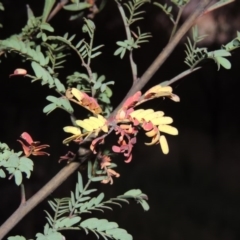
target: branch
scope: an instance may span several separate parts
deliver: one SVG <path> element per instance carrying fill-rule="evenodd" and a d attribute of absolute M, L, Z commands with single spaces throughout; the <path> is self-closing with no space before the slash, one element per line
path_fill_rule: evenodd
<path fill-rule="evenodd" d="M 150 66 L 145 72 L 139 80 L 134 83 L 125 97 L 115 110 L 112 113 L 110 117 L 111 117 L 115 116 L 122 105 L 128 98 L 138 91 L 142 89 L 161 66 L 169 56 L 175 48 L 181 39 L 187 32 L 190 29 L 197 19 L 199 17 L 202 15 L 209 5 L 213 0 L 202 0 L 201 2 L 193 13 L 185 22 L 180 28 L 177 32 L 172 39 L 163 50 L 157 57 Z"/>
<path fill-rule="evenodd" d="M 22 218 L 36 206 L 48 196 L 59 186 L 75 171 L 79 168 L 80 164 L 81 163 L 73 162 L 66 166 L 58 173 L 44 186 L 34 195 L 27 201 L 23 204 L 21 204 L 17 210 L 4 222 L 0 228 L 0 239 L 2 239 Z"/>

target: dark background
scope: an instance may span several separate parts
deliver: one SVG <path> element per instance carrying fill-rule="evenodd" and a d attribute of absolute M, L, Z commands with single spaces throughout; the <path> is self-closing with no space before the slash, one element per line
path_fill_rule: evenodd
<path fill-rule="evenodd" d="M 147 108 L 151 107 L 157 110 L 163 110 L 174 119 L 174 124 L 179 130 L 179 137 L 167 136 L 171 152 L 166 156 L 162 154 L 159 146 L 146 147 L 143 142 L 147 140 L 141 135 L 134 150 L 134 156 L 131 163 L 125 164 L 121 158 L 116 159 L 121 177 L 115 180 L 114 185 L 96 185 L 100 190 L 106 192 L 106 198 L 117 196 L 130 189 L 139 188 L 149 196 L 150 211 L 144 213 L 139 205 L 133 203 L 120 209 L 116 207 L 113 212 L 108 211 L 97 216 L 117 222 L 138 240 L 151 240 L 155 239 L 172 240 L 240 240 L 240 140 L 239 87 L 240 75 L 239 71 L 240 51 L 236 50 L 231 56 L 232 70 L 218 69 L 213 61 L 205 62 L 202 69 L 176 83 L 173 87 L 175 93 L 181 97 L 181 103 L 175 103 L 169 100 L 155 100 L 142 107 Z M 45 96 L 55 93 L 38 82 L 31 84 L 29 79 L 21 77 L 8 78 L 10 74 L 17 68 L 31 69 L 28 63 L 22 63 L 19 57 L 2 58 L 0 74 L 0 106 L 1 110 L 0 141 L 6 143 L 17 152 L 22 149 L 16 140 L 22 132 L 27 131 L 37 140 L 51 145 L 49 157 L 33 157 L 35 165 L 31 180 L 24 180 L 28 198 L 36 192 L 63 167 L 64 163 L 58 164 L 59 156 L 64 155 L 68 149 L 62 145 L 62 141 L 67 135 L 63 132 L 62 127 L 70 124 L 69 115 L 58 109 L 46 117 L 41 111 L 47 103 Z M 108 1 L 105 9 L 94 18 L 97 28 L 95 44 L 105 44 L 104 53 L 93 61 L 92 70 L 101 74 L 105 74 L 108 80 L 115 80 L 114 95 L 112 99 L 113 107 L 118 104 L 132 84 L 130 67 L 127 56 L 122 60 L 113 56 L 116 46 L 115 41 L 126 39 L 124 29 L 114 1 Z M 140 76 L 167 43 L 170 23 L 158 8 L 148 5 L 146 9 L 145 21 L 140 24 L 143 31 L 151 31 L 153 36 L 149 44 L 144 45 L 133 54 L 138 66 Z M 207 19 L 206 26 L 213 24 L 215 28 L 209 32 L 212 40 L 206 43 L 211 50 L 218 49 L 223 42 L 230 41 L 239 26 L 239 16 L 240 4 L 237 2 L 211 15 L 214 24 Z M 26 21 L 26 2 L 30 5 L 36 16 L 41 15 L 44 1 L 4 0 L 6 10 L 0 14 L 0 21 L 5 26 L 0 32 L 1 40 L 21 30 Z M 28 214 L 12 231 L 9 235 L 22 235 L 28 238 L 33 238 L 37 232 L 42 232 L 46 221 L 43 209 L 50 209 L 45 201 Z M 154 76 L 144 90 L 165 80 L 170 79 L 188 68 L 183 62 L 184 56 L 184 45 L 180 44 L 168 60 Z M 18 207 L 20 199 L 20 190 L 15 185 L 13 180 L 2 179 L 0 183 L 0 223 L 4 222 L 11 213 Z M 62 35 L 66 32 L 77 34 L 77 40 L 82 38 L 82 19 L 69 22 L 69 12 L 61 11 L 50 23 L 54 26 L 56 35 Z M 69 57 L 65 68 L 61 72 L 60 80 L 65 81 L 65 76 L 75 71 L 84 71 L 77 57 Z M 75 173 L 48 198 L 67 196 L 74 186 L 76 179 Z M 86 236 L 79 231 L 72 234 L 66 234 L 67 239 L 96 239 L 95 236 Z M 84 117 L 85 112 L 80 109 L 77 113 L 79 118 Z M 186 11 L 184 18 L 188 15 Z M 201 19 L 200 24 L 205 20 Z"/>

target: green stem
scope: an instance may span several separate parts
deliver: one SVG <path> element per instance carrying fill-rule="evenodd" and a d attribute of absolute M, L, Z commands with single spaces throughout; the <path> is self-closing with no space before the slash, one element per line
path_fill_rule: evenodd
<path fill-rule="evenodd" d="M 77 200 L 75 205 L 76 205 L 80 202 L 79 201 L 82 197 L 84 193 L 87 189 L 89 186 L 91 182 L 91 180 L 89 179 L 82 192 Z M 69 215 L 69 217 L 72 217 L 76 208 L 75 207 L 74 205 L 73 208 Z"/>
<path fill-rule="evenodd" d="M 121 4 L 117 1 L 116 0 L 118 8 L 122 18 L 124 25 L 127 38 L 127 40 L 131 41 L 132 38 L 129 26 L 129 24 L 128 24 L 126 19 L 127 19 L 123 8 Z M 131 51 L 130 49 L 129 57 L 132 73 L 133 81 L 134 83 L 137 79 L 137 67 L 133 59 L 132 49 Z"/>
<path fill-rule="evenodd" d="M 23 184 L 21 184 L 21 205 L 24 204 L 25 204 L 26 200 L 25 189 Z"/>

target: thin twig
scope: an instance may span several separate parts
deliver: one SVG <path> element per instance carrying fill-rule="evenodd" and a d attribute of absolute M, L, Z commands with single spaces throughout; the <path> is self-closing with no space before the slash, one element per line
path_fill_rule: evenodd
<path fill-rule="evenodd" d="M 184 8 L 185 7 L 180 7 L 179 10 L 176 20 L 174 23 L 174 26 L 172 31 L 171 34 L 169 41 L 169 43 L 172 39 L 177 29 L 179 21 L 183 12 Z"/>
<path fill-rule="evenodd" d="M 88 73 L 90 81 L 89 82 L 91 89 L 91 93 L 92 97 L 94 97 L 96 93 L 96 91 L 93 86 L 93 75 L 92 70 L 90 66 L 91 62 L 91 55 L 92 54 L 88 55 L 87 65 L 84 61 L 82 65 L 85 67 Z M 92 33 L 92 37 L 90 37 L 89 52 L 92 53 L 93 42 L 94 36 L 94 30 Z"/>
<path fill-rule="evenodd" d="M 123 21 L 124 25 L 127 38 L 127 40 L 131 41 L 132 38 L 131 33 L 129 26 L 129 24 L 127 22 L 125 13 L 123 8 L 121 4 L 117 1 L 116 0 L 117 5 Z M 129 56 L 130 62 L 132 73 L 133 78 L 133 82 L 136 82 L 137 78 L 137 67 L 133 59 L 133 57 L 132 50 L 130 50 Z"/>
<path fill-rule="evenodd" d="M 20 206 L 24 204 L 25 204 L 26 200 L 25 189 L 23 184 L 21 184 L 20 188 L 21 186 L 21 201 Z"/>
<path fill-rule="evenodd" d="M 174 83 L 179 80 L 195 71 L 199 70 L 200 69 L 202 68 L 200 67 L 196 67 L 198 68 L 190 69 L 189 69 L 179 74 L 173 78 L 171 80 L 167 81 L 166 85 L 170 85 Z"/>
<path fill-rule="evenodd" d="M 2 239 L 22 218 L 36 206 L 48 196 L 59 186 L 74 172 L 79 168 L 80 164 L 81 163 L 73 162 L 66 166 L 59 172 L 44 186 L 35 194 L 27 201 L 22 205 L 20 205 L 18 209 L 4 222 L 0 228 L 0 239 Z"/>
<path fill-rule="evenodd" d="M 64 6 L 65 5 L 67 4 L 69 0 L 61 0 L 57 5 L 52 11 L 49 15 L 47 19 L 47 23 L 48 22 L 61 10 Z"/>
<path fill-rule="evenodd" d="M 225 2 L 218 2 L 214 4 L 208 8 L 207 8 L 203 14 L 204 15 L 215 10 L 224 6 L 231 3 L 235 2 L 235 0 L 229 0 Z"/>
<path fill-rule="evenodd" d="M 125 97 L 115 110 L 111 114 L 110 118 L 114 117 L 117 113 L 118 111 L 127 99 L 145 86 L 151 78 L 161 66 L 169 56 L 175 48 L 181 39 L 187 32 L 190 29 L 197 19 L 199 17 L 203 14 L 205 10 L 213 0 L 203 0 L 198 6 L 191 16 L 187 19 L 177 32 L 173 38 L 163 50 L 157 57 L 150 66 L 145 72 L 139 80 L 135 82 L 128 92 Z"/>

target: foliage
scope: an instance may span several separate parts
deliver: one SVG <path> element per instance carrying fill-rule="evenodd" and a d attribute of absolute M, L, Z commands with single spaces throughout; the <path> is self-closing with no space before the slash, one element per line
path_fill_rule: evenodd
<path fill-rule="evenodd" d="M 10 180 L 13 176 L 16 184 L 19 185 L 22 183 L 23 179 L 23 173 L 25 173 L 27 178 L 30 178 L 31 174 L 33 170 L 33 165 L 34 165 L 32 160 L 24 156 L 21 151 L 19 152 L 15 152 L 9 148 L 7 144 L 3 143 L 0 143 L 0 178 L 4 178 L 6 177 L 6 173 L 7 171 L 10 176 L 9 177 Z"/>
<path fill-rule="evenodd" d="M 43 233 L 36 233 L 36 240 L 59 240 L 65 239 L 61 232 L 65 230 L 83 231 L 87 234 L 92 233 L 98 238 L 108 239 L 129 240 L 133 238 L 127 231 L 119 227 L 117 223 L 102 218 L 88 217 L 88 213 L 93 214 L 97 211 L 104 213 L 105 210 L 113 210 L 114 205 L 122 207 L 122 203 L 128 203 L 133 200 L 140 204 L 145 211 L 149 211 L 148 196 L 138 189 L 129 190 L 123 194 L 108 200 L 104 200 L 104 192 L 96 193 L 98 189 L 89 189 L 91 182 L 100 182 L 104 184 L 113 184 L 113 178 L 119 178 L 120 174 L 116 171 L 117 165 L 114 161 L 114 154 L 123 154 L 126 164 L 132 160 L 132 150 L 137 141 L 139 132 L 144 131 L 146 137 L 151 139 L 145 145 L 152 145 L 159 144 L 164 154 L 169 154 L 169 147 L 165 134 L 178 135 L 178 129 L 172 126 L 173 119 L 160 110 L 137 108 L 142 104 L 156 98 L 167 98 L 177 103 L 181 99 L 173 93 L 173 89 L 169 86 L 176 78 L 151 87 L 144 93 L 136 91 L 132 94 L 128 95 L 116 114 L 112 113 L 111 97 L 112 93 L 111 86 L 115 81 L 108 81 L 106 76 L 92 70 L 91 62 L 103 52 L 99 51 L 104 45 L 93 46 L 96 27 L 90 17 L 83 17 L 83 24 L 82 31 L 86 38 L 76 40 L 76 35 L 71 36 L 67 33 L 62 36 L 54 35 L 54 29 L 48 22 L 49 16 L 54 13 L 54 6 L 60 4 L 53 0 L 46 0 L 41 17 L 35 17 L 28 5 L 28 20 L 20 33 L 0 41 L 0 47 L 1 55 L 8 56 L 17 54 L 31 65 L 31 74 L 25 69 L 17 68 L 9 77 L 22 76 L 29 78 L 32 82 L 39 81 L 43 85 L 47 85 L 53 93 L 45 98 L 49 103 L 44 107 L 43 112 L 48 114 L 58 108 L 65 110 L 70 115 L 71 123 L 63 128 L 65 132 L 72 135 L 63 140 L 63 144 L 76 143 L 79 149 L 77 154 L 70 152 L 59 159 L 71 161 L 80 159 L 81 151 L 86 143 L 88 144 L 86 157 L 87 161 L 87 182 L 84 186 L 82 175 L 78 171 L 78 180 L 74 189 L 68 197 L 56 198 L 48 201 L 51 211 L 45 211 L 47 222 L 44 227 Z M 122 58 L 128 53 L 133 77 L 133 87 L 141 80 L 138 76 L 137 65 L 133 59 L 133 51 L 148 41 L 151 36 L 148 32 L 142 33 L 139 26 L 134 26 L 138 21 L 143 19 L 144 13 L 142 6 L 151 2 L 147 0 L 130 0 L 126 1 L 116 0 L 117 6 L 123 21 L 126 33 L 126 39 L 116 42 L 118 48 L 113 54 Z M 31 155 L 35 156 L 50 155 L 42 150 L 50 146 L 33 140 L 28 133 L 24 132 L 19 140 L 24 152 L 14 152 L 4 143 L 0 143 L 0 177 L 5 178 L 7 173 L 14 178 L 17 185 L 22 184 L 24 172 L 29 179 L 33 168 L 33 161 L 27 157 Z M 232 56 L 230 52 L 240 46 L 240 35 L 238 31 L 237 37 L 222 47 L 222 49 L 209 52 L 206 48 L 198 48 L 197 44 L 206 36 L 199 36 L 197 26 L 192 28 L 192 40 L 187 37 L 185 63 L 191 68 L 176 76 L 177 80 L 193 71 L 200 62 L 207 59 L 213 59 L 219 68 L 231 69 L 231 64 L 226 57 Z M 171 0 L 172 5 L 163 5 L 157 2 L 153 3 L 164 11 L 173 23 L 173 28 L 169 42 L 174 37 L 182 12 L 189 0 Z M 84 9 L 92 12 L 91 18 L 100 11 L 106 1 L 102 1 L 101 6 L 97 7 L 94 1 L 75 1 L 62 7 L 68 11 L 78 13 L 72 17 L 75 19 L 84 15 Z M 66 82 L 63 81 L 59 69 L 63 68 L 72 54 L 78 55 L 79 61 L 79 68 L 66 77 Z M 76 119 L 73 104 L 86 109 L 89 113 L 85 119 Z M 116 142 L 111 142 L 111 150 L 105 143 L 111 134 L 115 134 L 117 138 Z M 20 208 L 26 202 L 23 184 L 21 190 L 22 195 Z M 23 236 L 8 237 L 8 240 L 25 240 Z M 227 1 L 219 1 L 215 8 L 220 6 Z M 177 7 L 178 13 L 176 17 L 172 7 Z M 4 9 L 0 2 L 0 10 Z"/>
<path fill-rule="evenodd" d="M 173 13 L 172 14 L 173 6 L 173 5 L 162 4 L 158 2 L 153 2 L 153 4 L 159 7 L 169 18 L 172 22 L 173 24 L 177 24 L 176 23 L 177 20 L 176 20 Z M 180 8 L 184 8 L 190 1 L 191 0 L 171 0 L 171 1 L 174 5 L 180 9 Z"/>
<path fill-rule="evenodd" d="M 186 54 L 185 63 L 192 68 L 193 68 L 197 65 L 202 61 L 206 59 L 213 59 L 216 63 L 218 67 L 218 71 L 220 69 L 220 65 L 226 69 L 230 69 L 231 68 L 231 64 L 229 60 L 224 57 L 232 56 L 231 55 L 231 54 L 228 50 L 228 48 L 208 52 L 207 48 L 200 48 L 196 47 L 197 43 L 204 39 L 205 36 L 198 36 L 198 31 L 197 27 L 192 28 L 193 44 L 189 38 L 187 38 L 188 42 L 186 45 L 187 50 L 185 52 Z"/>

